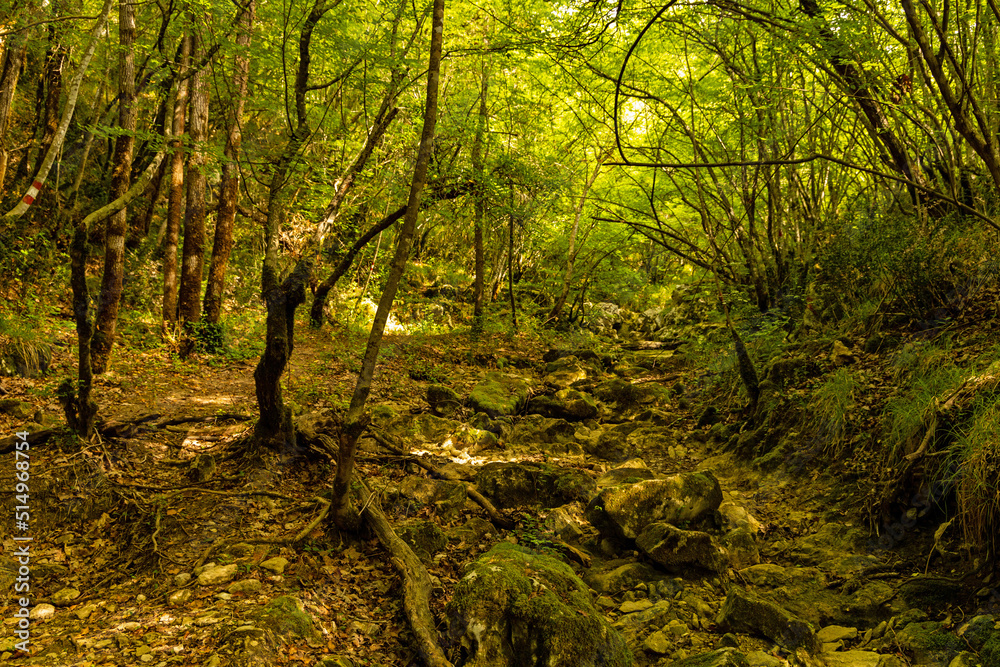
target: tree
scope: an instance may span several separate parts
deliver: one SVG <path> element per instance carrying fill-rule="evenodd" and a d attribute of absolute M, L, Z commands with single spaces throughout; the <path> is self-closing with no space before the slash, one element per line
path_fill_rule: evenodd
<path fill-rule="evenodd" d="M 137 119 L 135 84 L 134 46 L 136 35 L 135 10 L 131 0 L 120 0 L 119 7 L 119 127 L 120 133 L 116 139 L 112 171 L 112 199 L 119 199 L 129 190 Z M 104 373 L 107 369 L 114 340 L 122 291 L 124 265 L 125 237 L 128 230 L 127 206 L 108 218 L 105 239 L 105 262 L 98 308 L 91 345 L 93 369 L 96 374 Z"/>

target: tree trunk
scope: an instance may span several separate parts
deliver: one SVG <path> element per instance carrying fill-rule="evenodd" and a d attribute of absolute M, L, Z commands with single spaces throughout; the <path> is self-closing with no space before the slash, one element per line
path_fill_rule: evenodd
<path fill-rule="evenodd" d="M 238 201 L 239 181 L 238 161 L 242 137 L 240 129 L 249 76 L 249 50 L 255 13 L 255 0 L 249 0 L 238 17 L 239 31 L 236 41 L 238 51 L 235 60 L 233 79 L 235 98 L 224 155 L 225 159 L 222 174 L 212 254 L 204 301 L 205 322 L 214 325 L 219 324 L 225 283 L 225 275 L 233 244 L 233 229 Z"/>
<path fill-rule="evenodd" d="M 91 31 L 78 68 L 69 85 L 66 104 L 56 134 L 37 171 L 31 186 L 18 204 L 4 216 L 3 222 L 8 224 L 21 217 L 34 202 L 60 150 L 71 122 L 84 76 L 92 58 L 98 41 L 104 30 L 113 0 L 105 0 L 96 24 Z"/>
<path fill-rule="evenodd" d="M 11 109 L 27 47 L 26 31 L 9 36 L 0 65 L 0 192 L 2 192 L 9 158 L 9 150 L 7 134 Z"/>
<path fill-rule="evenodd" d="M 513 262 L 514 244 L 515 225 L 514 208 L 514 188 L 513 183 L 509 183 L 509 196 L 508 233 L 507 266 L 509 301 L 511 309 L 511 317 L 512 327 L 515 333 L 518 329 L 516 302 L 514 292 Z"/>
<path fill-rule="evenodd" d="M 345 420 L 345 425 L 340 437 L 338 465 L 332 491 L 331 513 L 336 524 L 343 528 L 355 526 L 357 515 L 350 501 L 350 485 L 358 439 L 368 423 L 364 410 L 368 397 L 383 333 L 399 283 L 405 269 L 420 209 L 421 192 L 425 184 L 432 150 L 437 118 L 437 101 L 444 26 L 444 0 L 434 0 L 432 30 L 423 127 L 404 220 L 398 236 L 396 250 L 377 310 L 367 344 L 362 366 Z"/>
<path fill-rule="evenodd" d="M 188 82 L 180 81 L 177 87 L 173 113 L 170 167 L 170 185 L 164 242 L 162 318 L 164 328 L 168 331 L 172 330 L 177 320 L 177 251 L 183 203 L 184 159 L 184 143 L 185 121 L 188 102 Z M 191 35 L 187 34 L 182 37 L 181 51 L 179 57 L 179 75 L 184 76 L 189 66 L 191 51 Z"/>
<path fill-rule="evenodd" d="M 552 310 L 549 315 L 549 319 L 558 319 L 565 304 L 570 290 L 576 257 L 578 253 L 576 246 L 576 241 L 583 210 L 590 191 L 600 172 L 605 158 L 598 156 L 597 163 L 593 172 L 586 182 L 578 203 L 574 207 L 574 219 L 568 241 L 568 249 L 567 264 L 560 293 Z"/>
<path fill-rule="evenodd" d="M 185 324 L 186 340 L 190 341 L 191 325 L 198 322 L 201 317 L 201 286 L 203 273 L 206 205 L 206 174 L 207 154 L 205 148 L 208 132 L 209 96 L 209 66 L 197 70 L 189 79 L 190 119 L 189 131 L 191 143 L 191 151 L 188 161 L 186 178 L 187 184 L 187 199 L 184 220 L 184 235 L 178 305 L 178 317 Z M 203 48 L 196 29 L 192 34 L 192 58 L 200 58 Z M 185 350 L 190 351 L 190 345 L 185 345 Z"/>
<path fill-rule="evenodd" d="M 59 124 L 59 108 L 62 89 L 62 72 L 66 57 L 66 49 L 61 43 L 62 34 L 60 28 L 62 23 L 50 23 L 48 32 L 49 44 L 45 58 L 45 69 L 43 77 L 46 89 L 44 106 L 41 112 L 42 137 L 40 141 L 39 161 L 35 166 L 35 172 L 40 169 L 43 158 L 47 153 L 57 133 Z M 55 3 L 53 13 L 57 16 L 62 13 L 62 3 Z"/>
<path fill-rule="evenodd" d="M 270 182 L 264 234 L 265 252 L 261 276 L 261 288 L 266 307 L 266 330 L 265 349 L 255 369 L 254 376 L 259 415 L 252 442 L 274 449 L 295 449 L 295 434 L 292 426 L 290 408 L 284 405 L 280 380 L 294 347 L 294 316 L 296 308 L 305 301 L 305 288 L 311 277 L 314 260 L 312 250 L 305 251 L 290 276 L 279 283 L 279 233 L 287 208 L 286 182 L 288 174 L 309 134 L 305 98 L 308 85 L 311 37 L 315 26 L 330 7 L 324 5 L 323 0 L 316 0 L 300 31 L 299 44 L 299 60 L 295 83 L 295 108 L 297 122 L 275 167 Z"/>
<path fill-rule="evenodd" d="M 475 270 L 473 289 L 474 310 L 473 315 L 473 335 L 477 336 L 481 334 L 483 329 L 485 256 L 484 251 L 484 230 L 487 201 L 483 145 L 488 126 L 488 108 L 487 104 L 488 84 L 488 73 L 484 59 L 481 80 L 480 102 L 475 139 L 472 149 L 472 167 L 476 184 L 474 207 L 474 236 Z"/>
<path fill-rule="evenodd" d="M 119 59 L 119 127 L 121 131 L 116 140 L 112 169 L 112 199 L 117 199 L 129 191 L 136 124 L 134 46 L 136 36 L 135 11 L 131 0 L 120 0 L 119 9 L 120 52 Z M 124 247 L 127 230 L 127 206 L 108 219 L 105 241 L 105 259 L 101 290 L 91 345 L 93 369 L 96 374 L 103 374 L 107 369 L 114 340 L 122 291 L 124 268 Z"/>

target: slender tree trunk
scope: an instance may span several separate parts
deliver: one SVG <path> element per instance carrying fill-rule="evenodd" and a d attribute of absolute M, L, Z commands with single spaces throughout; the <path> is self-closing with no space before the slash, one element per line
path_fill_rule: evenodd
<path fill-rule="evenodd" d="M 9 148 L 8 129 L 11 109 L 27 47 L 26 31 L 9 36 L 0 63 L 0 191 L 2 191 L 9 160 Z"/>
<path fill-rule="evenodd" d="M 383 333 L 400 280 L 404 272 L 409 254 L 420 208 L 421 193 L 426 181 L 436 127 L 438 90 L 444 26 L 444 0 L 434 0 L 432 30 L 423 128 L 407 205 L 407 211 L 397 239 L 396 250 L 370 332 L 362 365 L 340 437 L 338 465 L 332 491 L 331 514 L 337 525 L 344 528 L 356 525 L 357 515 L 350 501 L 350 486 L 358 440 L 368 423 L 364 409 L 369 393 Z M 430 651 L 437 647 L 425 647 Z"/>
<path fill-rule="evenodd" d="M 594 170 L 586 182 L 579 200 L 574 208 L 574 219 L 568 241 L 568 249 L 567 264 L 560 293 L 552 310 L 549 315 L 549 319 L 558 319 L 565 304 L 570 290 L 576 257 L 578 253 L 576 246 L 579 225 L 588 195 L 600 172 L 605 158 L 599 156 Z"/>
<path fill-rule="evenodd" d="M 35 167 L 35 172 L 40 169 L 42 160 L 47 153 L 57 133 L 59 124 L 59 108 L 62 89 L 62 78 L 63 68 L 66 58 L 66 50 L 61 43 L 61 23 L 49 24 L 49 44 L 45 59 L 45 69 L 43 77 L 45 85 L 45 101 L 41 117 L 42 133 L 40 144 L 39 160 Z M 62 3 L 55 3 L 54 14 L 58 16 L 63 10 Z"/>
<path fill-rule="evenodd" d="M 354 243 L 344 255 L 332 273 L 321 283 L 317 286 L 314 296 L 314 300 L 310 310 L 310 322 L 313 327 L 321 327 L 325 305 L 329 292 L 350 267 L 358 253 L 370 242 L 382 232 L 392 226 L 406 215 L 408 207 L 404 205 L 376 223 L 358 239 Z M 452 200 L 466 194 L 474 188 L 474 183 L 464 183 L 445 191 L 435 192 L 432 198 L 422 197 L 421 208 L 426 209 L 432 201 Z"/>
<path fill-rule="evenodd" d="M 513 262 L 514 244 L 515 225 L 514 206 L 514 188 L 513 183 L 510 183 L 509 198 L 510 211 L 508 215 L 508 238 L 507 261 L 507 269 L 509 300 L 511 311 L 511 318 L 513 330 L 516 332 L 518 328 L 516 302 L 514 292 Z"/>
<path fill-rule="evenodd" d="M 129 191 L 136 124 L 134 46 L 136 34 L 135 13 L 132 0 L 120 0 L 119 13 L 120 52 L 119 61 L 119 128 L 121 132 L 116 139 L 112 170 L 112 199 L 117 199 Z M 107 369 L 114 340 L 122 291 L 124 268 L 124 247 L 127 230 L 127 207 L 109 217 L 105 239 L 105 259 L 101 290 L 91 345 L 93 369 L 96 374 L 103 374 Z"/>
<path fill-rule="evenodd" d="M 474 207 L 474 234 L 475 272 L 473 288 L 474 311 L 473 316 L 473 335 L 477 336 L 481 334 L 483 328 L 485 255 L 484 248 L 484 229 L 487 203 L 486 178 L 483 151 L 483 146 L 488 126 L 488 107 L 487 103 L 488 85 L 488 71 L 484 60 L 482 66 L 480 101 L 475 139 L 472 149 L 472 167 L 476 184 Z"/>
<path fill-rule="evenodd" d="M 182 80 L 177 87 L 173 113 L 170 167 L 170 185 L 164 244 L 162 317 L 164 328 L 168 331 L 173 329 L 177 320 L 178 291 L 177 276 L 177 251 L 183 205 L 184 164 L 185 160 L 184 142 L 185 122 L 188 103 L 188 83 Z M 189 66 L 191 51 L 191 36 L 187 33 L 182 39 L 181 51 L 179 58 L 179 75 L 184 76 Z"/>
<path fill-rule="evenodd" d="M 22 216 L 34 202 L 60 150 L 71 122 L 84 76 L 92 58 L 98 41 L 104 30 L 112 4 L 112 0 L 105 0 L 96 24 L 91 31 L 78 68 L 69 85 L 66 104 L 55 136 L 36 173 L 32 184 L 19 203 L 4 216 L 3 223 L 10 223 Z"/>
<path fill-rule="evenodd" d="M 314 262 L 314 252 L 307 250 L 286 279 L 279 282 L 279 251 L 278 236 L 287 208 L 287 177 L 309 133 L 306 111 L 306 96 L 309 74 L 311 37 L 316 25 L 330 8 L 321 0 L 316 0 L 300 31 L 299 44 L 299 59 L 294 88 L 296 123 L 281 156 L 275 165 L 269 188 L 267 215 L 264 227 L 265 254 L 261 276 L 261 287 L 266 306 L 266 330 L 265 349 L 255 369 L 254 376 L 259 415 L 252 442 L 274 449 L 294 449 L 296 444 L 290 408 L 284 404 L 280 380 L 294 348 L 294 317 L 297 307 L 304 302 L 306 286 L 310 279 Z"/>
<path fill-rule="evenodd" d="M 201 319 L 201 286 L 203 273 L 204 255 L 207 180 L 205 170 L 207 155 L 205 148 L 208 132 L 209 96 L 209 65 L 195 72 L 189 79 L 191 152 L 189 157 L 186 177 L 187 185 L 187 200 L 184 221 L 184 235 L 178 307 L 179 318 L 185 325 L 187 334 L 191 334 L 190 326 Z M 192 59 L 201 57 L 203 49 L 198 33 L 195 29 L 192 33 Z M 190 351 L 190 345 L 185 345 L 186 350 Z"/>
<path fill-rule="evenodd" d="M 233 244 L 233 229 L 238 201 L 239 183 L 238 161 L 242 138 L 241 129 L 242 117 L 249 76 L 249 54 L 255 11 L 255 0 L 249 0 L 242 10 L 238 19 L 239 31 L 236 39 L 237 49 L 233 78 L 233 88 L 235 92 L 234 108 L 230 119 L 216 220 L 213 248 L 204 300 L 204 313 L 206 322 L 213 325 L 218 324 L 220 319 L 227 267 Z"/>

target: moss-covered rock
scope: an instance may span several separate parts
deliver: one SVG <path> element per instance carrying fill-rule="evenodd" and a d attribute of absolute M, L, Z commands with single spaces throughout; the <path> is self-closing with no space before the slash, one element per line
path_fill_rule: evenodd
<path fill-rule="evenodd" d="M 523 406 L 528 396 L 529 386 L 528 382 L 520 377 L 494 371 L 486 374 L 483 380 L 475 386 L 469 397 L 469 406 L 476 411 L 485 413 L 492 418 L 502 415 L 514 415 Z"/>
<path fill-rule="evenodd" d="M 579 470 L 538 463 L 492 463 L 482 466 L 476 477 L 476 484 L 479 490 L 500 508 L 509 508 L 531 504 L 546 507 L 556 507 L 575 501 L 587 503 L 596 491 L 596 483 L 587 474 Z"/>
<path fill-rule="evenodd" d="M 936 621 L 910 622 L 896 634 L 896 641 L 901 649 L 913 658 L 917 664 L 947 664 L 953 656 L 965 647 L 965 643 L 958 637 L 945 629 L 941 623 Z M 983 664 L 998 664 L 987 662 Z"/>
<path fill-rule="evenodd" d="M 722 492 L 719 483 L 710 472 L 678 474 L 665 479 L 640 482 L 633 485 L 607 488 L 601 491 L 588 505 L 586 513 L 588 519 L 603 535 L 634 540 L 650 523 L 665 522 L 679 526 L 696 521 L 717 510 L 722 501 Z"/>
<path fill-rule="evenodd" d="M 684 530 L 665 522 L 657 522 L 646 526 L 636 539 L 636 544 L 651 560 L 671 570 L 693 565 L 714 572 L 724 572 L 729 563 L 728 553 L 718 545 L 710 534 L 704 532 Z"/>
<path fill-rule="evenodd" d="M 447 608 L 450 636 L 460 647 L 454 663 L 457 667 L 533 667 L 544 664 L 548 667 L 625 667 L 632 664 L 632 658 L 622 638 L 601 615 L 594 606 L 587 588 L 566 564 L 550 557 L 534 553 L 503 542 L 489 551 L 468 567 Z"/>
<path fill-rule="evenodd" d="M 813 629 L 806 621 L 792 615 L 789 611 L 772 602 L 737 588 L 733 588 L 728 594 L 717 619 L 717 624 L 725 631 L 752 633 L 761 635 L 792 651 L 802 648 L 814 653 L 820 648 Z"/>
<path fill-rule="evenodd" d="M 396 527 L 396 531 L 400 538 L 409 545 L 422 561 L 429 562 L 433 555 L 443 550 L 447 545 L 448 539 L 442 529 L 434 521 L 415 520 Z"/>
<path fill-rule="evenodd" d="M 291 596 L 279 596 L 268 602 L 261 612 L 260 619 L 261 625 L 279 636 L 302 638 L 312 641 L 319 639 L 319 634 L 313 625 L 312 619 L 299 599 Z"/>
<path fill-rule="evenodd" d="M 427 387 L 426 397 L 431 409 L 435 414 L 443 417 L 447 417 L 461 408 L 463 403 L 457 392 L 448 386 L 437 384 L 433 384 Z"/>

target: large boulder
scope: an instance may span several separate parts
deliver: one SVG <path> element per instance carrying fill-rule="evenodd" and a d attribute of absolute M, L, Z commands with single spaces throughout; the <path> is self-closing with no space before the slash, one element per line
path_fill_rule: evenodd
<path fill-rule="evenodd" d="M 636 545 L 652 560 L 670 570 L 682 569 L 692 565 L 713 572 L 724 572 L 729 563 L 729 556 L 725 549 L 721 548 L 710 534 L 704 532 L 684 530 L 665 522 L 657 522 L 647 526 L 636 539 Z"/>
<path fill-rule="evenodd" d="M 673 524 L 691 523 L 712 515 L 722 502 L 722 492 L 719 483 L 710 472 L 684 473 L 663 479 L 649 480 L 626 486 L 606 488 L 591 500 L 586 511 L 587 518 L 602 534 L 634 540 L 651 524 L 661 522 Z"/>
<path fill-rule="evenodd" d="M 432 450 L 442 450 L 441 453 L 452 455 L 460 451 L 467 451 L 471 454 L 496 446 L 498 441 L 495 435 L 491 432 L 473 427 L 456 420 L 439 417 L 429 414 L 416 414 L 390 418 L 383 423 L 384 430 L 395 439 Z"/>
<path fill-rule="evenodd" d="M 486 374 L 483 380 L 475 386 L 470 395 L 468 401 L 469 406 L 477 412 L 483 412 L 493 418 L 503 415 L 512 415 L 517 413 L 527 400 L 529 385 L 527 381 L 520 377 L 495 371 Z"/>
<path fill-rule="evenodd" d="M 574 355 L 559 358 L 546 364 L 544 382 L 549 385 L 562 389 L 568 387 L 574 383 L 585 379 L 591 374 L 590 370 Z"/>
<path fill-rule="evenodd" d="M 557 507 L 575 501 L 586 503 L 596 491 L 595 481 L 585 473 L 578 470 L 539 463 L 510 463 L 496 462 L 482 466 L 476 476 L 476 485 L 479 491 L 485 495 L 499 508 L 511 508 L 530 504 L 545 507 Z"/>
<path fill-rule="evenodd" d="M 460 656 L 455 662 L 456 667 L 534 667 L 541 664 L 550 667 L 625 667 L 632 664 L 632 658 L 622 638 L 595 608 L 587 588 L 564 562 L 502 542 L 470 565 L 456 587 L 452 601 L 448 604 L 449 636 L 460 645 Z"/>
<path fill-rule="evenodd" d="M 734 587 L 729 592 L 717 618 L 716 623 L 725 631 L 758 634 L 791 651 L 803 648 L 812 653 L 819 650 L 819 643 L 810 624 L 776 604 L 738 588 Z"/>
<path fill-rule="evenodd" d="M 584 319 L 584 326 L 595 333 L 611 335 L 615 331 L 622 325 L 623 321 L 621 310 L 618 305 L 608 302 L 603 302 L 592 305 L 589 313 Z"/>

